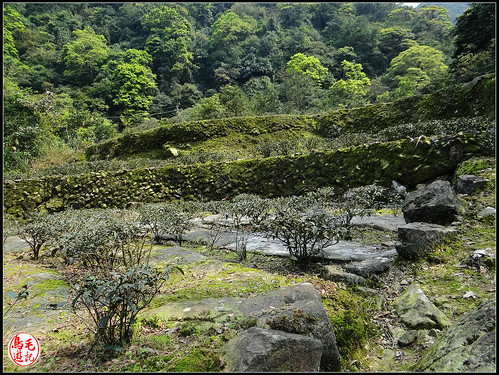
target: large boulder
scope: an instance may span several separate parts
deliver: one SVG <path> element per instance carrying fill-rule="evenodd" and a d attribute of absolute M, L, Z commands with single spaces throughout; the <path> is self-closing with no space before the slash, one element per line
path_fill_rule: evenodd
<path fill-rule="evenodd" d="M 322 304 L 321 297 L 312 284 L 308 283 L 301 283 L 260 296 L 248 299 L 242 302 L 239 310 L 246 316 L 257 316 L 257 326 L 261 328 L 285 331 L 291 333 L 302 334 L 320 340 L 322 344 L 321 371 L 341 371 L 341 357 L 336 342 L 336 338 L 333 327 Z"/>
<path fill-rule="evenodd" d="M 301 335 L 320 341 L 321 347 L 319 355 L 321 371 L 341 371 L 341 357 L 337 346 L 335 332 L 321 301 L 321 297 L 312 284 L 308 283 L 302 283 L 250 298 L 229 297 L 225 298 L 213 298 L 195 301 L 187 301 L 175 303 L 169 303 L 142 313 L 140 319 L 152 319 L 160 321 L 179 321 L 203 324 L 211 324 L 217 330 L 228 324 L 241 331 L 255 326 L 262 329 L 280 331 Z M 205 318 L 210 316 L 210 322 Z"/>
<path fill-rule="evenodd" d="M 403 257 L 410 260 L 416 260 L 425 256 L 446 239 L 457 231 L 453 228 L 447 227 L 436 224 L 431 224 L 418 222 L 414 222 L 405 225 L 398 228 L 398 240 L 395 245 L 395 248 L 398 254 Z"/>
<path fill-rule="evenodd" d="M 475 309 L 464 315 L 453 324 L 442 332 L 433 345 L 425 352 L 420 360 L 417 364 L 417 370 L 427 372 L 441 372 L 464 373 L 485 372 L 496 373 L 496 340 L 495 336 L 496 332 L 496 313 L 495 300 L 489 300 L 481 304 Z"/>
<path fill-rule="evenodd" d="M 236 337 L 227 342 L 223 349 L 223 356 L 224 360 L 227 364 L 226 370 L 232 372 L 317 372 L 320 368 L 322 345 L 321 341 L 304 335 L 289 333 L 281 331 L 261 329 L 262 328 L 252 327 L 236 336 Z"/>
<path fill-rule="evenodd" d="M 465 208 L 452 189 L 451 184 L 447 181 L 437 180 L 425 187 L 412 192 L 407 195 L 402 209 L 406 223 L 417 222 L 424 222 L 444 225 L 448 225 L 457 220 L 458 215 L 463 215 Z"/>
<path fill-rule="evenodd" d="M 413 329 L 429 329 L 434 328 L 441 329 L 449 325 L 450 323 L 448 319 L 428 298 L 417 283 L 409 286 L 403 294 L 394 301 L 394 305 L 397 313 L 406 326 Z"/>

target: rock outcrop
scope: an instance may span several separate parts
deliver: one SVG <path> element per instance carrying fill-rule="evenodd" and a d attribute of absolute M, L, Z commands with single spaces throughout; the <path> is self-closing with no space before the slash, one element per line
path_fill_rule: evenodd
<path fill-rule="evenodd" d="M 178 320 L 211 324 L 217 329 L 228 323 L 235 326 L 240 321 L 241 332 L 251 327 L 257 327 L 266 330 L 280 331 L 294 334 L 317 340 L 321 343 L 320 357 L 320 370 L 325 371 L 341 371 L 341 358 L 336 342 L 335 332 L 321 301 L 321 297 L 312 284 L 308 283 L 302 283 L 284 288 L 251 298 L 217 298 L 188 302 L 170 303 L 143 313 L 141 317 L 147 319 L 155 319 L 169 321 L 174 321 Z M 205 318 L 209 316 L 210 322 Z"/>
<path fill-rule="evenodd" d="M 495 363 L 496 357 L 496 341 L 495 337 L 496 329 L 496 313 L 495 300 L 489 300 L 481 304 L 475 309 L 463 316 L 451 326 L 444 330 L 433 345 L 425 352 L 416 367 L 418 371 L 433 372 L 451 372 L 455 373 L 472 372 L 485 372 L 496 373 L 496 367 Z"/>
<path fill-rule="evenodd" d="M 224 346 L 223 355 L 224 360 L 227 364 L 226 371 L 235 372 L 317 372 L 320 368 L 322 345 L 321 341 L 304 335 L 289 333 L 281 331 L 261 329 L 262 328 L 252 327 L 232 339 Z"/>
<path fill-rule="evenodd" d="M 448 225 L 457 220 L 458 215 L 464 214 L 464 207 L 454 192 L 449 182 L 441 180 L 436 180 L 427 186 L 407 194 L 404 204 L 402 209 L 406 223 L 419 222 L 423 222 L 444 225 Z"/>
<path fill-rule="evenodd" d="M 418 222 L 414 222 L 398 228 L 398 240 L 395 246 L 397 253 L 404 258 L 411 260 L 416 260 L 425 256 L 446 239 L 455 233 L 455 229 L 436 224 L 431 224 Z"/>
<path fill-rule="evenodd" d="M 469 195 L 474 193 L 478 190 L 486 186 L 492 180 L 482 178 L 474 175 L 461 175 L 457 177 L 455 187 L 456 193 L 463 194 L 467 194 Z"/>

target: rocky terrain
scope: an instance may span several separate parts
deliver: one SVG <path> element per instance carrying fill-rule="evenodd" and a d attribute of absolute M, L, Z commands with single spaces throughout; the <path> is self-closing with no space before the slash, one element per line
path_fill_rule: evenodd
<path fill-rule="evenodd" d="M 389 371 L 495 371 L 495 185 L 495 159 L 481 159 L 482 169 L 476 168 L 478 158 L 464 163 L 450 181 L 438 180 L 409 193 L 400 213 L 381 210 L 375 216 L 357 217 L 353 221 L 353 238 L 326 248 L 323 256 L 306 271 L 296 268 L 280 242 L 255 234 L 248 240 L 248 258 L 242 262 L 235 256 L 233 238 L 228 232 L 213 250 L 206 246 L 207 224 L 216 218 L 215 214 L 196 219 L 196 227 L 186 234 L 183 246 L 155 245 L 153 261 L 158 265 L 175 263 L 183 269 L 184 274 L 173 273 L 165 288 L 140 315 L 132 345 L 124 350 L 89 354 L 89 331 L 83 324 L 84 311 L 71 312 L 65 303 L 71 294 L 63 265 L 49 256 L 35 262 L 29 258 L 29 246 L 18 237 L 7 237 L 4 248 L 4 346 L 13 333 L 23 330 L 37 335 L 43 352 L 31 371 L 347 371 L 364 372 Z M 19 371 L 8 358 L 4 351 L 4 371 Z M 24 284 L 28 286 L 26 298 L 14 300 Z M 459 173 L 474 168 L 473 173 L 465 175 Z"/>

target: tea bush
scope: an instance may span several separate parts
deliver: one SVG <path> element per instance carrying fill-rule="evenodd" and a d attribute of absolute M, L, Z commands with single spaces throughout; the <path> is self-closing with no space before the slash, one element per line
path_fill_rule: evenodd
<path fill-rule="evenodd" d="M 53 228 L 56 224 L 56 220 L 54 220 L 54 216 L 42 213 L 36 213 L 31 216 L 27 223 L 19 229 L 18 235 L 28 243 L 32 251 L 34 260 L 38 260 L 41 248 L 44 245 L 53 238 Z"/>
<path fill-rule="evenodd" d="M 196 203 L 191 207 L 187 204 L 159 203 L 161 204 L 147 204 L 139 208 L 139 212 L 142 224 L 146 225 L 153 235 L 153 240 L 157 243 L 161 242 L 163 235 L 168 235 L 181 246 L 183 239 L 183 235 L 195 225 L 190 221 L 193 217 L 192 211 L 198 211 Z"/>
<path fill-rule="evenodd" d="M 105 274 L 116 267 L 123 266 L 131 267 L 139 265 L 148 260 L 152 247 L 146 242 L 146 236 L 148 232 L 143 230 L 137 223 L 138 217 L 133 212 L 124 210 L 108 210 L 86 215 L 78 221 L 73 230 L 66 233 L 60 238 L 61 255 L 67 264 L 81 263 L 86 268 Z"/>
<path fill-rule="evenodd" d="M 150 304 L 151 300 L 157 295 L 164 283 L 168 280 L 168 276 L 171 269 L 167 268 L 163 271 L 146 266 L 136 266 L 129 268 L 122 267 L 115 271 L 111 271 L 106 277 L 92 276 L 87 277 L 84 282 L 75 284 L 74 288 L 76 295 L 72 303 L 73 309 L 82 306 L 87 309 L 95 330 L 95 342 L 103 343 L 108 348 L 116 345 L 121 347 L 129 344 L 133 335 L 133 324 L 138 313 Z"/>
<path fill-rule="evenodd" d="M 160 222 L 161 228 L 167 233 L 172 236 L 173 240 L 177 242 L 179 246 L 182 246 L 183 236 L 186 232 L 193 228 L 192 215 L 188 213 L 181 210 L 177 205 L 173 204 L 167 204 L 166 206 L 165 213 Z"/>
<path fill-rule="evenodd" d="M 476 117 L 468 117 L 454 118 L 442 120 L 434 120 L 405 123 L 383 129 L 378 134 L 381 140 L 385 141 L 389 141 L 407 138 L 414 138 L 422 135 L 429 136 L 444 134 L 456 134 L 460 132 L 470 134 L 477 139 L 480 146 L 485 154 L 489 155 L 494 155 L 495 145 L 495 120 L 484 116 L 478 116 Z"/>
<path fill-rule="evenodd" d="M 340 215 L 335 215 L 321 207 L 317 206 L 312 206 L 304 207 L 304 200 L 295 197 L 291 197 L 279 208 L 275 211 L 275 218 L 269 222 L 269 228 L 271 235 L 281 241 L 287 248 L 292 259 L 296 262 L 299 267 L 304 268 L 308 266 L 312 258 L 321 256 L 324 248 L 336 243 L 345 236 L 346 227 L 344 218 Z"/>
<path fill-rule="evenodd" d="M 241 260 L 245 260 L 247 257 L 247 244 L 251 230 L 251 226 L 246 223 L 249 211 L 249 202 L 243 197 L 237 196 L 230 203 L 227 208 L 227 217 L 230 221 L 231 227 L 235 234 L 235 242 L 236 246 L 235 250 Z"/>
<path fill-rule="evenodd" d="M 163 228 L 162 227 L 161 221 L 165 213 L 166 207 L 164 204 L 147 204 L 142 206 L 138 210 L 140 217 L 141 223 L 146 226 L 147 226 L 150 232 L 153 236 L 153 242 L 158 243 L 162 240 L 160 235 Z"/>
<path fill-rule="evenodd" d="M 20 224 L 17 219 L 13 218 L 8 215 L 4 213 L 3 220 L 3 241 L 4 247 L 8 237 L 17 235 L 19 234 Z"/>

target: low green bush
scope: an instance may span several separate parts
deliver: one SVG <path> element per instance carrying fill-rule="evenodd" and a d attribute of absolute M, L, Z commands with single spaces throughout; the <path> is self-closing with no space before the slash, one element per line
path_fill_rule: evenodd
<path fill-rule="evenodd" d="M 271 220 L 268 225 L 272 237 L 276 238 L 284 244 L 288 250 L 292 260 L 296 262 L 299 267 L 306 268 L 312 259 L 323 255 L 324 248 L 334 244 L 344 237 L 346 229 L 344 217 L 333 214 L 327 210 L 318 206 L 309 206 L 305 207 L 304 202 L 297 197 L 291 197 L 279 208 L 275 211 L 275 219 Z"/>
<path fill-rule="evenodd" d="M 98 343 L 103 344 L 105 349 L 111 349 L 116 346 L 121 347 L 129 344 L 133 335 L 133 324 L 138 313 L 150 304 L 151 300 L 157 295 L 163 285 L 168 279 L 170 267 L 162 271 L 146 266 L 137 266 L 129 268 L 119 268 L 115 271 L 111 271 L 106 277 L 98 276 L 89 276 L 81 283 L 74 284 L 73 288 L 76 294 L 72 304 L 72 308 L 84 307 L 88 312 L 95 330 L 95 338 L 94 345 Z"/>
<path fill-rule="evenodd" d="M 26 224 L 22 225 L 17 234 L 28 243 L 32 251 L 34 260 L 38 260 L 41 248 L 54 237 L 54 231 L 53 229 L 56 224 L 54 217 L 55 216 L 42 213 L 35 213 L 29 219 Z"/>
<path fill-rule="evenodd" d="M 181 246 L 183 239 L 183 235 L 194 226 L 191 220 L 193 217 L 191 213 L 183 209 L 182 204 L 174 204 L 162 203 L 160 204 L 148 204 L 141 207 L 138 210 L 140 214 L 142 224 L 147 226 L 153 235 L 154 242 L 158 243 L 161 242 L 162 235 L 168 235 Z"/>

